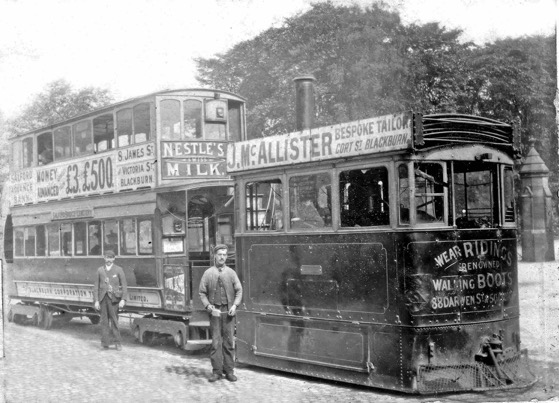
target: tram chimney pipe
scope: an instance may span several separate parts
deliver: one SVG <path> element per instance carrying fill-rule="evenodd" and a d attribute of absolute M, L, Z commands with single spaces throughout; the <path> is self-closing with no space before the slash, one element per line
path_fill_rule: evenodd
<path fill-rule="evenodd" d="M 298 131 L 314 128 L 315 109 L 314 88 L 315 77 L 308 75 L 295 78 L 293 81 L 295 82 L 296 98 L 296 130 Z"/>

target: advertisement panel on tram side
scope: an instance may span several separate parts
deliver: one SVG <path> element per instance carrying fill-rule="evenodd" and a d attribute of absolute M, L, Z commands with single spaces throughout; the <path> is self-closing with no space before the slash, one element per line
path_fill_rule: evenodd
<path fill-rule="evenodd" d="M 517 297 L 516 286 L 517 279 L 516 266 L 516 246 L 515 239 L 474 239 L 476 240 L 411 242 L 407 246 L 405 256 L 405 301 L 411 315 L 417 317 L 450 314 L 462 314 L 462 320 L 466 319 L 463 314 L 500 316 L 503 309 L 510 307 Z"/>
<path fill-rule="evenodd" d="M 81 159 L 49 164 L 12 173 L 9 177 L 6 186 L 8 192 L 7 199 L 10 206 L 64 199 L 65 198 L 126 190 L 132 190 L 142 187 L 154 188 L 156 182 L 155 145 L 151 142 L 127 148 L 105 152 L 100 155 L 88 156 Z"/>
<path fill-rule="evenodd" d="M 278 135 L 251 140 L 240 143 L 229 143 L 227 151 L 227 172 L 236 172 L 245 170 L 287 165 L 314 161 L 318 161 L 384 152 L 411 148 L 412 142 L 412 116 L 411 112 L 388 115 L 296 132 L 285 135 Z"/>

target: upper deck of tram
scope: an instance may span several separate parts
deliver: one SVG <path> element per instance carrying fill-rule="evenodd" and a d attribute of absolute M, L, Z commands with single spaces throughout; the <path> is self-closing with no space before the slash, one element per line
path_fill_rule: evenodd
<path fill-rule="evenodd" d="M 123 101 L 11 138 L 10 173 L 7 186 L 9 205 L 14 206 L 39 203 L 99 194 L 201 183 L 210 179 L 227 179 L 225 156 L 227 143 L 246 140 L 245 99 L 230 92 L 210 89 L 178 89 L 161 91 Z"/>

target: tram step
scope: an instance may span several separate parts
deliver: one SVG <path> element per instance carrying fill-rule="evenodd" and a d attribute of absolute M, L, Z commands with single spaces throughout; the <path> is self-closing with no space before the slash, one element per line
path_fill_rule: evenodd
<path fill-rule="evenodd" d="M 189 345 L 199 345 L 197 346 L 206 345 L 211 345 L 212 341 L 211 339 L 204 339 L 200 340 L 187 340 L 186 344 Z"/>
<path fill-rule="evenodd" d="M 209 328 L 210 326 L 210 325 L 209 321 L 192 321 L 188 323 L 190 327 L 194 327 Z"/>

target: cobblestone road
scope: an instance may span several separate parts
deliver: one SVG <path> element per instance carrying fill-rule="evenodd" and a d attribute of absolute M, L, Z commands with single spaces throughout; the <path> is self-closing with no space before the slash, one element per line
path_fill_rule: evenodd
<path fill-rule="evenodd" d="M 123 317 L 124 350 L 119 352 L 113 349 L 106 351 L 100 349 L 100 334 L 98 326 L 91 325 L 87 319 L 74 319 L 68 323 L 56 323 L 52 329 L 47 331 L 35 327 L 4 323 L 6 356 L 0 363 L 1 389 L 0 400 L 11 403 L 26 402 L 172 402 L 176 401 L 231 402 L 365 402 L 373 401 L 388 402 L 449 402 L 559 400 L 559 340 L 558 336 L 559 314 L 559 262 L 536 265 L 523 264 L 520 268 L 521 330 L 523 345 L 529 349 L 533 369 L 540 379 L 530 390 L 477 394 L 454 394 L 431 397 L 409 396 L 330 382 L 251 367 L 242 367 L 235 370 L 240 380 L 234 384 L 224 380 L 211 385 L 206 381 L 211 368 L 207 355 L 188 355 L 174 347 L 171 341 L 162 340 L 150 347 L 136 343 L 128 329 L 129 321 Z"/>

